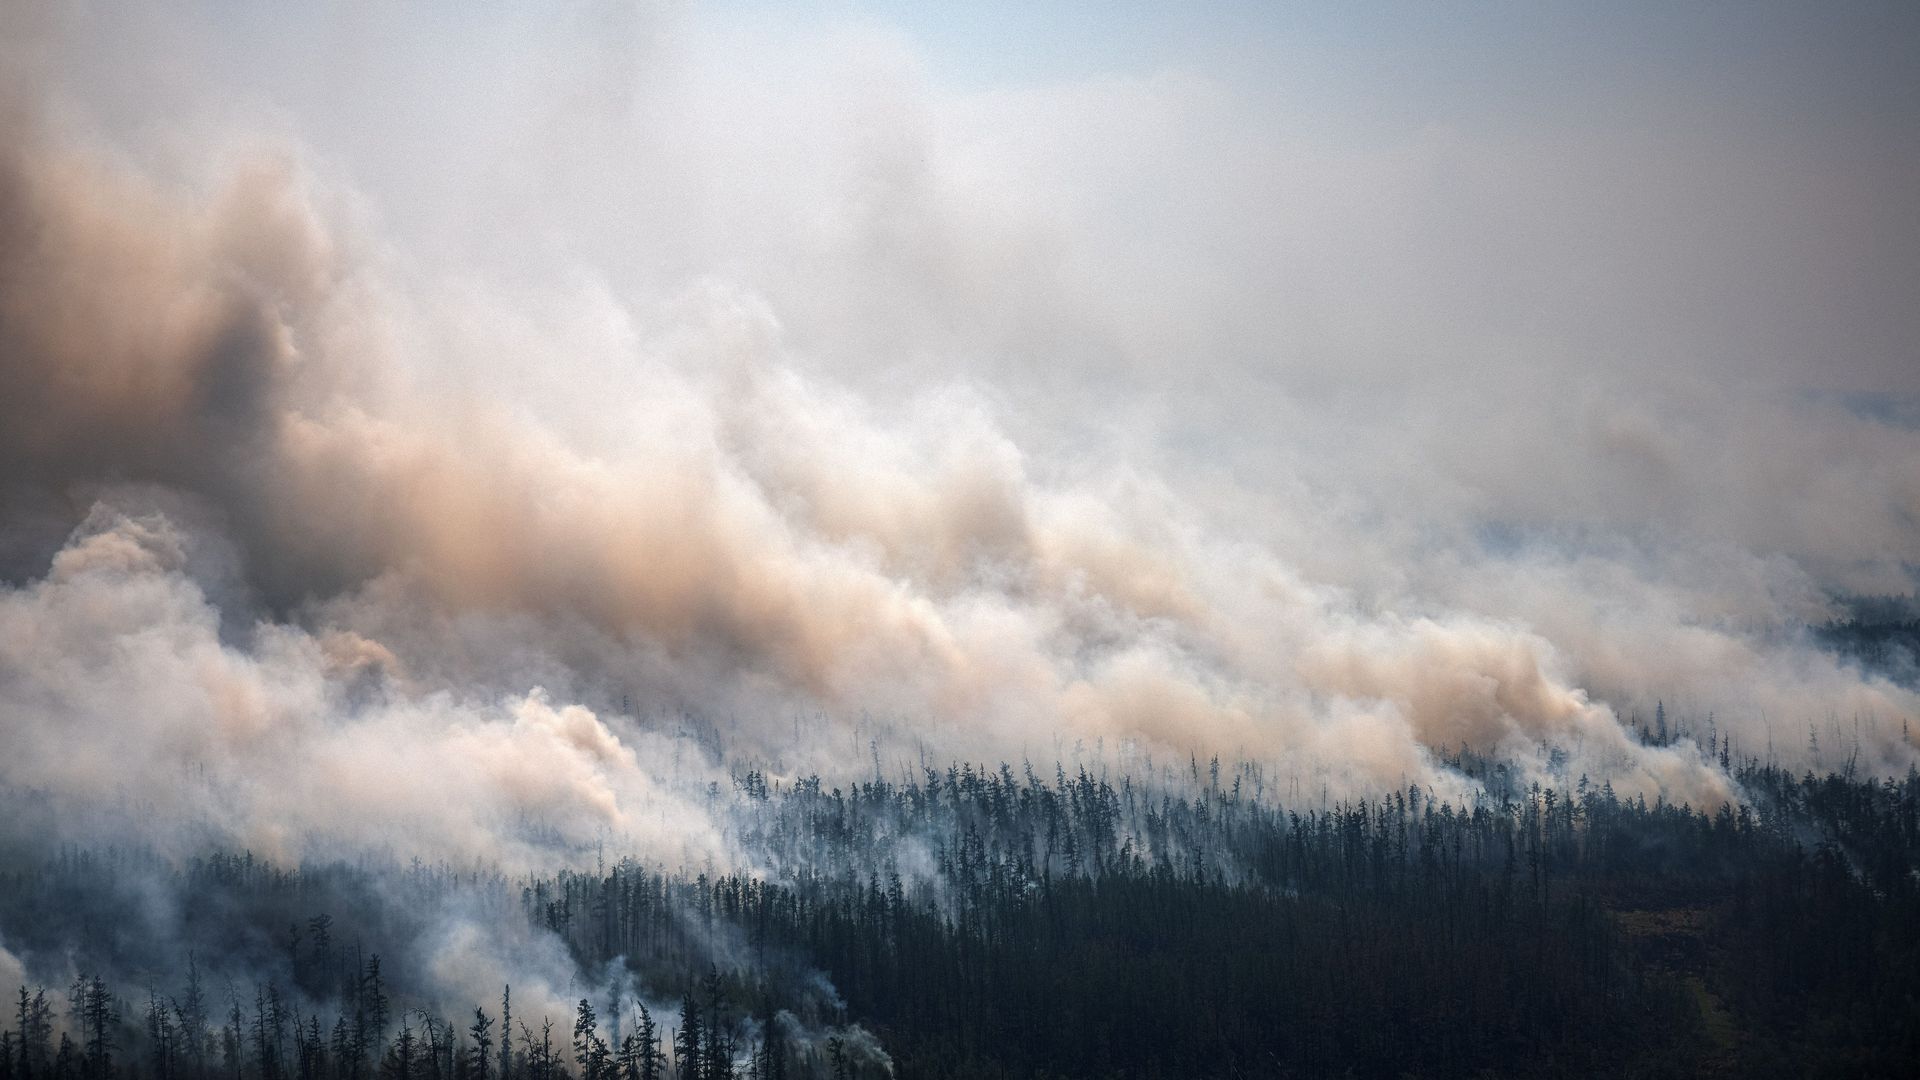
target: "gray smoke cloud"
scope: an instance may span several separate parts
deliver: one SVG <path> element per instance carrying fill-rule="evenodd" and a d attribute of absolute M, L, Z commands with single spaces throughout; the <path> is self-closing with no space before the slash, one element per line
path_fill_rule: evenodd
<path fill-rule="evenodd" d="M 1739 792 L 1697 745 L 1707 734 L 1808 767 L 1908 768 L 1916 694 L 1814 650 L 1799 627 L 1831 616 L 1838 591 L 1909 591 L 1920 556 L 1920 383 L 1887 356 L 1915 343 L 1880 291 L 1915 274 L 1911 227 L 1869 244 L 1861 233 L 1901 204 L 1879 184 L 1898 161 L 1842 176 L 1738 116 L 1720 144 L 1666 154 L 1690 121 L 1654 128 L 1654 147 L 1597 120 L 1580 143 L 1479 124 L 1337 139 L 1226 76 L 1178 70 L 980 92 L 942 87 L 910 40 L 866 27 L 786 37 L 667 13 L 537 28 L 515 62 L 474 74 L 508 27 L 422 43 L 432 18 L 355 12 L 333 26 L 342 91 L 251 25 L 31 7 L 19 12 L 0 161 L 0 617 L 0 781 L 73 807 L 168 823 L 166 843 L 236 842 L 291 859 L 363 843 L 524 867 L 612 836 L 673 865 L 734 857 L 702 793 L 735 757 L 791 775 L 940 759 L 1233 755 L 1278 763 L 1319 790 L 1470 789 L 1439 757 L 1471 745 L 1563 788 L 1582 772 L 1625 792 L 1714 806 Z M 143 32 L 237 61 L 239 104 L 176 72 L 139 101 L 107 67 Z M 1845 317 L 1776 299 L 1831 275 L 1863 284 Z M 1662 701 L 1688 736 L 1645 746 L 1628 728 Z M 1826 206 L 1831 233 L 1777 215 Z M 765 61 L 750 78 L 722 52 Z"/>

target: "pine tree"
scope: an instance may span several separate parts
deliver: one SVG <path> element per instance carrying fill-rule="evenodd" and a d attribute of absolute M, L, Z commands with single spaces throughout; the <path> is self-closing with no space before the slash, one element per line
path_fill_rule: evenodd
<path fill-rule="evenodd" d="M 300 1046 L 300 1080 L 320 1080 L 325 1071 L 325 1049 L 320 1028 L 319 1014 L 315 1013 L 310 1015 L 306 1031 L 298 1039 Z"/>
<path fill-rule="evenodd" d="M 53 1062 L 53 1074 L 56 1080 L 72 1080 L 80 1071 L 80 1051 L 67 1032 L 61 1032 L 58 1051 Z"/>
<path fill-rule="evenodd" d="M 637 1033 L 629 1032 L 621 1041 L 616 1052 L 616 1075 L 619 1080 L 638 1080 L 639 1070 L 639 1038 Z"/>
<path fill-rule="evenodd" d="M 382 1080 L 413 1080 L 415 1074 L 416 1042 L 411 1026 L 403 1022 L 396 1043 L 384 1056 L 381 1066 Z"/>
<path fill-rule="evenodd" d="M 31 996 L 23 983 L 19 989 L 16 1013 L 17 1029 L 16 1049 L 18 1062 L 16 1076 L 23 1080 L 29 1080 L 47 1071 L 50 1067 L 51 1007 L 47 1000 L 44 987 Z"/>
<path fill-rule="evenodd" d="M 523 1062 L 531 1080 L 551 1080 L 556 1071 L 551 1038 L 552 1026 L 551 1018 L 543 1016 L 540 1042 L 536 1045 L 533 1041 L 531 1032 L 523 1022 L 521 1026 L 523 1050 Z"/>
<path fill-rule="evenodd" d="M 337 988 L 330 933 L 333 920 L 330 915 L 323 913 L 308 919 L 309 959 L 307 969 L 309 976 L 329 993 L 333 993 Z"/>
<path fill-rule="evenodd" d="M 230 982 L 228 988 L 230 1006 L 227 1022 L 221 1033 L 224 1062 L 227 1072 L 236 1080 L 240 1080 L 243 1073 L 243 1018 L 240 1003 Z"/>
<path fill-rule="evenodd" d="M 390 1003 L 383 987 L 380 956 L 376 953 L 369 957 L 360 984 L 361 1014 L 364 1018 L 366 1029 L 364 1041 L 376 1057 L 382 1056 L 390 1013 Z"/>
<path fill-rule="evenodd" d="M 787 1080 L 787 1063 L 788 1053 L 784 1029 L 769 997 L 763 1006 L 762 1027 L 763 1032 L 762 1051 L 762 1080 Z"/>
<path fill-rule="evenodd" d="M 343 1070 L 350 1075 L 357 1071 L 357 1064 L 354 1060 L 354 1044 L 352 1030 L 345 1015 L 341 1015 L 337 1018 L 331 1034 L 333 1067 L 336 1076 L 342 1075 Z"/>
<path fill-rule="evenodd" d="M 86 1021 L 83 1031 L 91 1032 L 86 1038 L 86 1060 L 89 1073 L 98 1080 L 104 1080 L 112 1073 L 113 1027 L 116 1023 L 113 998 L 101 976 L 96 973 L 87 985 L 84 1008 Z"/>
<path fill-rule="evenodd" d="M 21 1080 L 30 1080 L 33 1072 L 33 1064 L 30 1053 L 29 1034 L 31 1030 L 31 1001 L 27 987 L 23 983 L 18 989 L 18 1003 L 16 1015 L 17 1030 L 20 1034 L 17 1049 L 17 1064 L 14 1075 Z"/>
<path fill-rule="evenodd" d="M 184 997 L 172 1003 L 186 1060 L 191 1063 L 193 1076 L 198 1080 L 206 1074 L 207 1028 L 206 1003 L 198 969 L 196 956 L 191 951 L 188 955 L 187 983 Z"/>
<path fill-rule="evenodd" d="M 579 1002 L 575 1022 L 573 1044 L 575 1060 L 580 1072 L 581 1080 L 612 1080 L 608 1044 L 597 1034 L 597 1016 L 589 999 L 583 997 Z"/>
<path fill-rule="evenodd" d="M 707 1000 L 705 1023 L 706 1046 L 703 1080 L 731 1080 L 732 1070 L 733 1044 L 725 997 L 716 969 L 710 968 L 705 987 Z"/>
<path fill-rule="evenodd" d="M 646 1005 L 642 1002 L 639 1006 L 639 1023 L 637 1033 L 639 1041 L 639 1063 L 638 1080 L 661 1080 L 662 1054 L 657 1026 Z"/>
<path fill-rule="evenodd" d="M 511 1080 L 512 1062 L 511 1041 L 512 1021 L 510 983 L 503 986 L 502 1006 L 503 1010 L 501 1025 L 500 1052 L 498 1075 L 501 1080 Z"/>
<path fill-rule="evenodd" d="M 674 1053 L 681 1080 L 704 1080 L 704 1064 L 702 1056 L 704 1041 L 699 1010 L 690 991 L 683 999 L 680 1017 L 680 1025 L 674 1041 Z"/>
<path fill-rule="evenodd" d="M 51 1038 L 53 1007 L 47 999 L 46 990 L 42 987 L 36 991 L 31 1011 L 31 1022 L 23 1033 L 28 1043 L 36 1071 L 45 1073 L 51 1064 L 50 1042 Z"/>
<path fill-rule="evenodd" d="M 149 1059 L 149 1066 L 155 1080 L 172 1080 L 177 1071 L 178 1051 L 175 1024 L 167 1008 L 161 1004 L 157 992 L 149 987 L 149 1003 L 146 1015 Z"/>
<path fill-rule="evenodd" d="M 491 1063 L 490 1052 L 493 1040 L 491 1034 L 493 1021 L 476 1005 L 474 1012 L 474 1020 L 468 1031 L 474 1047 L 471 1056 L 471 1063 L 467 1072 L 468 1080 L 488 1080 Z"/>

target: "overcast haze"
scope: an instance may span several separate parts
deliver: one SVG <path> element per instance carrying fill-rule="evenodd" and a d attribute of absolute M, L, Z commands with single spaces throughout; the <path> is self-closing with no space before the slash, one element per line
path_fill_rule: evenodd
<path fill-rule="evenodd" d="M 0 717 L 9 738 L 0 778 L 87 807 L 127 798 L 275 851 L 371 836 L 429 851 L 519 860 L 510 822 L 541 819 L 579 843 L 608 828 L 694 861 L 723 845 L 689 793 L 744 760 L 789 776 L 935 761 L 1253 757 L 1322 791 L 1472 787 L 1437 759 L 1468 743 L 1562 786 L 1584 772 L 1626 791 L 1718 806 L 1737 786 L 1690 746 L 1643 746 L 1626 728 L 1662 702 L 1691 735 L 1822 768 L 1851 748 L 1865 768 L 1901 774 L 1914 762 L 1915 692 L 1814 649 L 1807 634 L 1851 594 L 1910 594 L 1920 561 L 1920 19 L 1907 4 L 1324 7 L 985 6 L 572 4 L 513 14 L 457 5 L 23 4 L 5 8 L 0 209 Z M 410 794 L 404 776 L 441 767 L 448 797 Z"/>

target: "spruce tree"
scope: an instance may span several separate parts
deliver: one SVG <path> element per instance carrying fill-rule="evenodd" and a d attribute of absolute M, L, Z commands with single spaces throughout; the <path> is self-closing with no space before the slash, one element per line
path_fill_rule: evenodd
<path fill-rule="evenodd" d="M 733 1048 L 730 1022 L 727 1016 L 727 1007 L 717 970 L 710 968 L 705 987 L 707 1000 L 705 1023 L 706 1044 L 704 1057 L 703 1080 L 731 1080 Z"/>
<path fill-rule="evenodd" d="M 704 1080 L 704 1064 L 702 1056 L 704 1041 L 699 1009 L 690 990 L 683 1000 L 680 1016 L 680 1025 L 674 1041 L 674 1052 L 680 1080 Z"/>
<path fill-rule="evenodd" d="M 500 1080 L 511 1080 L 512 1051 L 511 1046 L 512 1021 L 510 983 L 503 986 L 499 1068 L 498 1073 Z"/>
<path fill-rule="evenodd" d="M 662 1080 L 661 1074 L 662 1054 L 657 1026 L 646 1005 L 642 1002 L 639 1006 L 639 1022 L 637 1033 L 639 1039 L 638 1080 Z"/>
<path fill-rule="evenodd" d="M 597 1033 L 597 1015 L 589 999 L 581 998 L 578 1005 L 573 1040 L 574 1057 L 582 1080 L 611 1080 L 608 1045 Z"/>
<path fill-rule="evenodd" d="M 477 1005 L 474 1010 L 474 1019 L 468 1032 L 473 1044 L 473 1049 L 467 1075 L 470 1080 L 488 1080 L 491 1065 L 490 1052 L 492 1044 L 492 1020 Z"/>

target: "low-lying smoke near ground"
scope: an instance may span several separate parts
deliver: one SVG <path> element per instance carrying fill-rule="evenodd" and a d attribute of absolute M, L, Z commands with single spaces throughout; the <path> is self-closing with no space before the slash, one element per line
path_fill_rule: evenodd
<path fill-rule="evenodd" d="M 849 879 L 965 924 L 966 815 L 895 821 L 878 862 L 802 854 L 821 790 L 880 784 L 875 806 L 965 764 L 1025 806 L 1091 778 L 1127 808 L 980 856 L 1039 876 L 1128 875 L 1128 855 L 1200 882 L 1287 883 L 1246 852 L 1207 850 L 1218 818 L 1403 799 L 1463 809 L 1548 790 L 1711 813 L 1760 805 L 1755 777 L 1904 778 L 1920 759 L 1916 679 L 1855 617 L 1864 597 L 1910 595 L 1920 560 L 1920 275 L 1910 18 L 1862 9 L 1837 17 L 1797 68 L 1774 67 L 1796 23 L 1783 12 L 1526 19 L 1489 44 L 1441 35 L 1418 62 L 1353 28 L 1193 25 L 1109 70 L 1018 66 L 996 81 L 941 32 L 609 3 L 549 12 L 264 12 L 218 4 L 158 14 L 27 2 L 0 18 L 0 774 L 8 871 L 55 880 L 137 935 L 106 945 L 96 922 L 47 923 L 47 896 L 0 909 L 0 983 L 65 987 L 83 973 L 172 984 L 190 952 L 215 977 L 286 994 L 292 1017 L 366 996 L 360 939 L 379 943 L 414 1006 L 458 1018 L 511 982 L 524 1015 L 568 1016 L 586 991 L 615 1017 L 680 1005 L 682 972 L 711 973 L 703 1008 L 734 1000 L 741 1062 L 777 1028 L 810 1068 L 883 1068 L 889 1057 L 801 945 L 768 959 L 765 927 L 715 931 L 708 877 L 755 888 Z M 668 938 L 584 937 L 534 882 L 587 873 L 598 919 L 656 872 Z M 1479 67 L 1483 49 L 1559 53 L 1596 32 L 1599 60 L 1527 99 L 1528 65 Z M 224 939 L 198 907 L 216 893 L 264 936 L 275 875 L 291 875 L 293 942 Z M 1671 46 L 1642 90 L 1617 82 L 1647 54 L 1638 26 Z M 1173 834 L 1135 798 L 1203 808 Z M 269 1077 L 296 1054 L 236 1056 Z M 339 948 L 312 940 L 325 907 Z"/>

